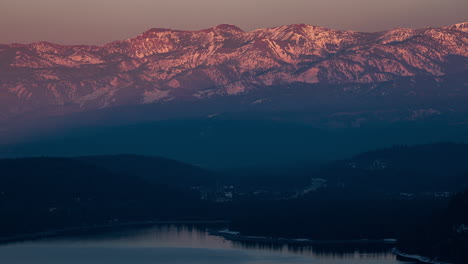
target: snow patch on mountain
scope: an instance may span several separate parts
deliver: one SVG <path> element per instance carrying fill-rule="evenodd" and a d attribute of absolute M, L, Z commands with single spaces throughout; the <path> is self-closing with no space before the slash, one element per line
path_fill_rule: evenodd
<path fill-rule="evenodd" d="M 454 71 L 462 72 L 467 70 L 466 63 L 468 59 L 468 43 L 467 22 L 442 28 L 410 29 L 399 28 L 382 32 L 371 33 L 337 30 L 303 24 L 288 25 L 245 32 L 234 25 L 224 24 L 200 31 L 188 31 L 154 28 L 146 31 L 136 37 L 99 46 L 73 45 L 61 45 L 45 42 L 39 42 L 26 45 L 18 44 L 0 45 L 0 95 L 4 92 L 15 95 L 17 100 L 9 100 L 4 107 L 6 112 L 19 114 L 33 109 L 60 107 L 64 105 L 77 107 L 86 110 L 121 105 L 148 103 L 191 97 L 201 99 L 210 97 L 236 95 L 269 86 L 308 83 L 344 84 L 384 82 L 410 76 L 442 76 Z"/>
<path fill-rule="evenodd" d="M 144 104 L 153 103 L 169 97 L 170 93 L 170 91 L 168 90 L 164 91 L 155 89 L 156 90 L 149 91 L 145 91 L 143 95 L 143 102 Z"/>

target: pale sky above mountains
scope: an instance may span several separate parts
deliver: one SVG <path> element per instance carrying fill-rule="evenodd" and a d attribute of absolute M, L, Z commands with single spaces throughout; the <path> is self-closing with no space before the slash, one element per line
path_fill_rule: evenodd
<path fill-rule="evenodd" d="M 400 27 L 418 28 L 443 26 L 468 21 L 468 1 L 462 0 L 294 0 L 154 0 L 0 0 L 0 43 L 28 43 L 38 41 L 47 41 L 63 44 L 101 44 L 135 36 L 149 28 L 156 27 L 189 30 L 198 30 L 225 23 L 234 24 L 247 31 L 259 28 L 270 27 L 288 24 L 303 23 L 337 29 L 346 29 L 371 32 Z"/>

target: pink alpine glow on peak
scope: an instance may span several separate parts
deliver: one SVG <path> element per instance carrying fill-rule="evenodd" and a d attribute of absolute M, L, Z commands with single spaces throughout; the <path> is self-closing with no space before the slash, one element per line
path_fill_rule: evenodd
<path fill-rule="evenodd" d="M 468 22 L 462 22 L 464 23 L 460 23 L 456 24 L 446 27 L 447 29 L 458 30 L 466 32 L 468 32 Z"/>
<path fill-rule="evenodd" d="M 375 83 L 395 80 L 402 77 L 421 76 L 441 76 L 468 70 L 462 64 L 468 60 L 468 43 L 467 22 L 441 28 L 409 29 L 397 29 L 372 33 L 336 30 L 302 24 L 288 25 L 245 32 L 233 25 L 223 24 L 205 30 L 188 31 L 154 28 L 146 31 L 136 37 L 99 46 L 75 45 L 59 45 L 47 42 L 38 42 L 26 45 L 16 44 L 0 46 L 0 119 L 39 109 L 57 108 L 59 112 L 80 111 L 120 105 L 164 102 L 185 98 L 199 99 L 220 96 L 234 95 L 277 84 L 290 84 L 301 83 L 310 84 L 323 83 L 330 84 Z"/>

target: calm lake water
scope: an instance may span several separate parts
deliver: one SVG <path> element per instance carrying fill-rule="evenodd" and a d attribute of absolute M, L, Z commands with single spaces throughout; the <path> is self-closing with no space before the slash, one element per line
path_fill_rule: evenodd
<path fill-rule="evenodd" d="M 153 264 L 157 263 L 172 264 L 192 263 L 203 264 L 217 263 L 270 264 L 280 263 L 285 264 L 352 264 L 356 263 L 371 264 L 396 264 L 409 263 L 396 260 L 388 247 L 357 246 L 305 246 L 301 247 L 297 246 L 277 245 L 252 243 L 248 244 L 228 241 L 221 237 L 210 235 L 206 228 L 187 226 L 164 225 L 149 228 L 102 233 L 98 235 L 94 235 L 68 238 L 54 238 L 9 244 L 0 246 L 0 263 L 11 264 L 119 264 Z"/>

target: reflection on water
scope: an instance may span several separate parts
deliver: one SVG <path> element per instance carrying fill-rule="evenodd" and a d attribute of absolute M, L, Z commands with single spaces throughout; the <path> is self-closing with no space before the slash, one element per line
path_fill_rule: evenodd
<path fill-rule="evenodd" d="M 394 255 L 391 253 L 392 245 L 388 244 L 377 244 L 373 243 L 365 244 L 352 244 L 354 243 L 338 244 L 308 245 L 267 243 L 254 242 L 233 242 L 233 246 L 238 248 L 260 250 L 277 251 L 291 254 L 295 254 L 311 256 L 318 258 L 356 258 L 360 257 L 371 258 L 384 258 L 395 259 Z"/>
<path fill-rule="evenodd" d="M 233 242 L 218 236 L 210 235 L 207 227 L 180 225 L 159 225 L 149 228 L 131 229 L 70 238 L 55 238 L 5 245 L 0 247 L 0 263 L 20 264 L 41 263 L 53 264 L 64 263 L 70 264 L 75 263 L 129 263 L 133 264 L 154 263 L 246 263 L 254 264 L 286 263 L 349 264 L 349 263 L 390 264 L 402 263 L 390 252 L 391 245 L 365 245 L 361 244 L 333 245 L 292 245 L 273 243 L 241 242 Z"/>

